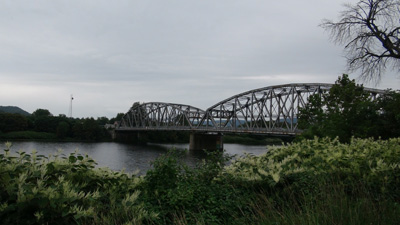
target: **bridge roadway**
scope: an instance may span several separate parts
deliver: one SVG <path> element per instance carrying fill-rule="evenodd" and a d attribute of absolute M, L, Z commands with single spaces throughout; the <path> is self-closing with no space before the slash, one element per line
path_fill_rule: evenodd
<path fill-rule="evenodd" d="M 318 94 L 320 95 L 329 91 L 333 84 L 319 83 L 296 83 L 294 84 L 288 84 L 272 86 L 256 89 L 241 93 L 221 101 L 204 110 L 189 105 L 159 102 L 151 102 L 139 104 L 134 104 L 124 116 L 116 128 L 116 132 L 161 130 L 188 131 L 195 133 L 243 133 L 293 136 L 303 132 L 298 128 L 297 119 L 300 108 L 305 106 L 310 95 Z M 368 88 L 363 89 L 370 93 L 371 99 L 385 92 L 383 90 Z"/>

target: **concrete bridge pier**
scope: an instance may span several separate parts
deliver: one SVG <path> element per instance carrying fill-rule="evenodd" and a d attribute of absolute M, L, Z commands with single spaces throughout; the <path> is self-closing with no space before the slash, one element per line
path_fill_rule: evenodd
<path fill-rule="evenodd" d="M 222 150 L 223 148 L 223 135 L 220 133 L 191 133 L 190 135 L 190 139 L 189 150 L 201 150 L 205 149 L 210 150 Z"/>

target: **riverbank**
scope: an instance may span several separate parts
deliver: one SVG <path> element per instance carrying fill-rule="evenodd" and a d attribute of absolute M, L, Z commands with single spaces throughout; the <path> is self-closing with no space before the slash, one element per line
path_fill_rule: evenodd
<path fill-rule="evenodd" d="M 239 134 L 227 134 L 223 136 L 223 139 L 224 143 L 229 143 L 255 145 L 280 145 L 285 142 L 290 142 L 291 140 L 290 138 L 286 138 L 285 140 L 279 137 L 275 137 L 260 135 Z"/>
<path fill-rule="evenodd" d="M 7 149 L 0 157 L 0 185 L 3 190 L 0 200 L 0 219 L 3 223 L 76 224 L 398 224 L 400 209 L 399 201 L 400 197 L 400 138 L 384 141 L 354 139 L 350 144 L 341 144 L 336 140 L 322 139 L 308 140 L 273 149 L 260 156 L 245 155 L 228 166 L 224 166 L 231 157 L 217 152 L 209 153 L 209 157 L 194 167 L 188 167 L 180 158 L 184 156 L 182 151 L 171 151 L 155 160 L 152 168 L 143 176 L 139 176 L 95 167 L 95 162 L 90 157 L 73 153 L 64 158 L 58 156 L 46 157 L 35 154 L 31 155 L 21 152 L 14 158 Z"/>

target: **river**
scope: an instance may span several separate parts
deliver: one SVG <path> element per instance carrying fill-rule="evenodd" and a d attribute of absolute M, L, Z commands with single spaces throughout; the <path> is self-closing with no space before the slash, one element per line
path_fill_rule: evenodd
<path fill-rule="evenodd" d="M 159 155 L 166 153 L 170 148 L 183 149 L 188 149 L 189 144 L 158 144 L 136 145 L 112 142 L 89 143 L 81 142 L 37 142 L 28 141 L 24 142 L 12 142 L 11 152 L 16 152 L 20 150 L 30 154 L 34 149 L 40 154 L 48 156 L 50 154 L 54 154 L 61 150 L 63 154 L 68 155 L 73 152 L 77 151 L 82 154 L 87 154 L 98 163 L 97 167 L 107 167 L 112 170 L 119 171 L 124 169 L 127 172 L 132 172 L 139 171 L 139 174 L 144 174 L 147 170 L 151 168 L 151 162 L 155 160 Z M 245 153 L 249 153 L 254 155 L 258 155 L 267 152 L 267 146 L 257 145 L 223 144 L 226 154 L 239 156 Z M 188 165 L 193 165 L 199 160 L 203 159 L 206 156 L 200 151 L 187 151 L 183 159 Z M 1 143 L 1 149 L 5 149 L 5 144 Z"/>

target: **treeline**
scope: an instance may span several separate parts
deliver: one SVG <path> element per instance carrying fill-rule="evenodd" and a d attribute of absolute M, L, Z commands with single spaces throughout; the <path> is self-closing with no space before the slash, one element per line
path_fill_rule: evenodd
<path fill-rule="evenodd" d="M 339 138 L 340 142 L 350 142 L 351 138 L 364 138 L 387 139 L 396 137 L 400 137 L 400 91 L 387 90 L 384 94 L 374 95 L 364 90 L 364 87 L 355 83 L 355 80 L 350 80 L 347 74 L 339 78 L 328 92 L 320 94 L 311 95 L 305 107 L 301 109 L 298 117 L 299 127 L 305 130 L 298 139 L 313 139 L 315 136 L 320 137 Z"/>
<path fill-rule="evenodd" d="M 9 140 L 12 139 L 40 139 L 75 140 L 96 141 L 110 139 L 110 136 L 104 126 L 106 124 L 113 123 L 123 115 L 122 113 L 118 114 L 116 118 L 109 119 L 106 117 L 100 117 L 96 119 L 92 118 L 69 118 L 64 115 L 54 116 L 46 109 L 38 109 L 28 116 L 12 113 L 0 113 L 0 138 Z"/>

